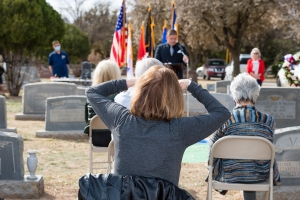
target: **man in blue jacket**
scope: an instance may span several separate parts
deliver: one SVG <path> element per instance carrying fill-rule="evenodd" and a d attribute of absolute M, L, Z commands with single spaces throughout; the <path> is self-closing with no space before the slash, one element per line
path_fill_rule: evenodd
<path fill-rule="evenodd" d="M 57 77 L 68 77 L 69 58 L 67 53 L 63 51 L 61 51 L 61 46 L 58 40 L 56 40 L 52 42 L 52 45 L 54 50 L 51 54 L 50 52 L 48 60 L 49 67 L 50 73 L 51 71 L 52 76 Z"/>
<path fill-rule="evenodd" d="M 178 38 L 177 31 L 172 29 L 167 31 L 167 43 L 161 44 L 157 46 L 154 57 L 160 61 L 165 64 L 178 64 L 183 63 L 183 64 L 188 62 L 188 55 L 185 47 L 177 42 Z M 180 80 L 183 78 L 183 70 L 174 69 L 174 70 Z"/>

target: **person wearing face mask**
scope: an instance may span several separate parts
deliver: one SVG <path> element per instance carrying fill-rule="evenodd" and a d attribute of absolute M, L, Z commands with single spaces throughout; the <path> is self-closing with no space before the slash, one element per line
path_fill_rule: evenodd
<path fill-rule="evenodd" d="M 182 63 L 185 65 L 188 61 L 188 54 L 185 47 L 177 42 L 178 40 L 178 35 L 176 30 L 169 29 L 167 33 L 167 43 L 161 44 L 157 46 L 154 57 L 158 60 L 165 64 L 170 64 L 168 63 L 175 64 Z M 183 70 L 174 69 L 174 71 L 179 79 L 183 79 Z"/>
<path fill-rule="evenodd" d="M 68 77 L 69 58 L 67 53 L 63 51 L 61 51 L 61 46 L 58 40 L 54 40 L 52 43 L 52 44 L 54 51 L 49 54 L 48 62 L 49 66 L 49 69 L 53 77 L 59 77 L 57 78 L 64 77 Z"/>

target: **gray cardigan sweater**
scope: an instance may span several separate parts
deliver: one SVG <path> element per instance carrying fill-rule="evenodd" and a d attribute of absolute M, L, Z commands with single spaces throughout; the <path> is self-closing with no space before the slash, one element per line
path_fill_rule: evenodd
<path fill-rule="evenodd" d="M 86 93 L 88 100 L 96 113 L 110 129 L 113 135 L 115 146 L 115 154 L 114 173 L 121 175 L 135 175 L 153 177 L 164 179 L 178 185 L 181 163 L 184 152 L 187 147 L 207 137 L 220 127 L 230 116 L 230 112 L 205 89 L 193 82 L 189 85 L 188 90 L 200 102 L 204 105 L 208 112 L 208 114 L 189 117 L 176 118 L 169 121 L 149 121 L 131 114 L 127 108 L 110 100 L 107 96 L 127 90 L 126 80 L 113 80 L 87 89 Z"/>

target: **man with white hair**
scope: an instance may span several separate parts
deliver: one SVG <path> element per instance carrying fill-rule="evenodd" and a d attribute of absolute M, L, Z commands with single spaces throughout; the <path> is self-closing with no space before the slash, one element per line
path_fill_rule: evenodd
<path fill-rule="evenodd" d="M 158 65 L 164 67 L 164 65 L 158 60 L 154 58 L 144 58 L 141 60 L 137 61 L 135 69 L 135 75 L 137 78 L 141 76 L 144 73 L 151 67 L 155 65 Z M 130 88 L 126 91 L 122 92 L 117 95 L 116 96 L 114 99 L 115 102 L 120 104 L 124 106 L 129 109 L 130 109 L 130 104 L 133 91 L 133 88 Z"/>
<path fill-rule="evenodd" d="M 274 118 L 270 115 L 256 110 L 255 103 L 259 95 L 260 87 L 257 82 L 256 79 L 247 73 L 241 73 L 233 80 L 230 86 L 231 95 L 237 106 L 232 110 L 230 118 L 223 124 L 221 128 L 212 135 L 211 140 L 212 144 L 222 137 L 230 135 L 259 136 L 263 137 L 272 142 L 275 130 L 275 123 Z M 214 180 L 225 182 L 246 183 L 255 183 L 267 180 L 269 177 L 269 172 L 265 169 L 269 169 L 269 161 L 242 160 L 236 159 L 231 160 L 227 159 L 216 159 L 214 166 L 214 171 L 213 175 Z M 280 181 L 280 177 L 276 160 L 273 167 L 274 177 L 274 185 L 278 185 Z M 244 200 L 256 200 L 256 191 L 244 191 Z M 226 194 L 227 191 L 218 191 L 222 194 Z"/>

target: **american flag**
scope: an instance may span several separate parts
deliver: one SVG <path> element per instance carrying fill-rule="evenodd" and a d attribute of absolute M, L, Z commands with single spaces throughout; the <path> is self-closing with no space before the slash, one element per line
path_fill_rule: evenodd
<path fill-rule="evenodd" d="M 126 43 L 127 35 L 127 30 L 125 22 L 126 22 L 125 17 L 126 19 L 125 6 L 125 1 L 123 1 L 118 18 L 112 44 L 110 55 L 110 59 L 114 61 L 119 65 L 117 66 L 121 66 L 125 64 Z"/>

